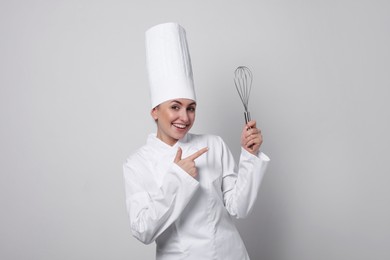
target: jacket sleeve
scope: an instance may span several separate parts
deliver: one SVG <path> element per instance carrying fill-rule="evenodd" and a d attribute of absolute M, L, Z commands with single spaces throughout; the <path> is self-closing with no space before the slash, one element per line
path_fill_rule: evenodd
<path fill-rule="evenodd" d="M 199 186 L 199 183 L 177 165 L 173 163 L 166 173 L 162 183 L 161 188 L 156 188 L 156 190 L 150 190 L 153 186 L 157 187 L 157 185 L 149 185 L 145 183 L 142 178 L 142 174 L 148 174 L 144 172 L 139 172 L 139 167 L 132 167 L 130 163 L 124 163 L 124 176 L 126 196 L 126 203 L 129 216 L 131 229 L 133 236 L 143 243 L 147 244 L 151 243 L 177 219 Z M 148 185 L 148 190 L 144 185 Z"/>
<path fill-rule="evenodd" d="M 242 148 L 238 167 L 236 167 L 232 154 L 224 142 L 222 140 L 222 166 L 223 170 L 222 185 L 223 198 L 225 206 L 230 215 L 234 216 L 237 218 L 246 218 L 251 211 L 256 200 L 260 185 L 270 159 L 265 154 L 260 152 L 257 156 L 250 153 Z"/>

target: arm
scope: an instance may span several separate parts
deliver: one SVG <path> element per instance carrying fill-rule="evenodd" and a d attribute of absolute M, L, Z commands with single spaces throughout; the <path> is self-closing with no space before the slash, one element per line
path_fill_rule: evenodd
<path fill-rule="evenodd" d="M 259 188 L 263 177 L 266 170 L 269 159 L 266 155 L 262 153 L 257 157 L 251 154 L 244 149 L 242 149 L 240 159 L 238 170 L 238 174 L 233 170 L 229 170 L 223 174 L 223 193 L 225 206 L 230 214 L 238 218 L 246 218 L 251 211 L 256 200 Z"/>
<path fill-rule="evenodd" d="M 167 173 L 166 173 L 161 187 L 151 191 L 151 184 L 146 190 L 145 183 L 142 178 L 145 173 L 141 171 L 147 167 L 133 167 L 129 162 L 124 165 L 124 175 L 126 194 L 126 203 L 129 215 L 132 235 L 142 242 L 148 244 L 152 242 L 174 222 L 180 215 L 195 192 L 199 188 L 199 183 L 181 168 L 173 162 Z"/>
<path fill-rule="evenodd" d="M 230 151 L 222 140 L 222 157 L 223 173 L 222 188 L 225 207 L 232 216 L 239 218 L 244 218 L 249 214 L 252 209 L 257 197 L 258 191 L 269 161 L 269 158 L 264 154 L 259 151 L 262 140 L 261 132 L 257 129 L 254 121 L 251 121 L 244 127 L 241 139 L 242 146 L 238 170 L 235 165 L 233 157 Z M 246 130 L 250 127 L 250 131 Z"/>

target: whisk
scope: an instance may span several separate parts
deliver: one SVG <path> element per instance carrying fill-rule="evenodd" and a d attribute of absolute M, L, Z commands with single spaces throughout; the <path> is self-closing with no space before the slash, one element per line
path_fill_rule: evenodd
<path fill-rule="evenodd" d="M 234 80 L 236 89 L 238 93 L 243 104 L 245 110 L 244 114 L 245 118 L 245 122 L 247 123 L 251 120 L 249 110 L 248 112 L 248 107 L 250 92 L 251 92 L 252 84 L 253 77 L 251 72 L 250 69 L 245 66 L 239 66 L 235 71 L 235 75 Z"/>

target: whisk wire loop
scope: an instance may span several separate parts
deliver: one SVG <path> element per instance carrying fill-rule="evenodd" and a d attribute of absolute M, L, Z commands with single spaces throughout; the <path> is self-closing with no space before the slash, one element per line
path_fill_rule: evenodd
<path fill-rule="evenodd" d="M 250 117 L 248 109 L 249 99 L 252 87 L 252 83 L 253 79 L 252 73 L 248 67 L 244 66 L 239 66 L 235 71 L 235 75 L 234 80 L 236 88 L 236 89 L 243 104 L 245 110 L 245 114 L 246 124 L 249 120 L 250 122 Z"/>

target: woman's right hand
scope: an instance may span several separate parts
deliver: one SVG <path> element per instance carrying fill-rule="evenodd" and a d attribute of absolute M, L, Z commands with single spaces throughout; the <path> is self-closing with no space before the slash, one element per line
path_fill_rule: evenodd
<path fill-rule="evenodd" d="M 182 154 L 182 150 L 179 146 L 177 153 L 175 157 L 174 162 L 175 163 L 191 176 L 194 178 L 196 178 L 198 174 L 197 169 L 195 163 L 195 159 L 199 157 L 203 154 L 208 151 L 208 147 L 203 148 L 199 150 L 193 154 L 183 159 L 181 158 Z"/>

